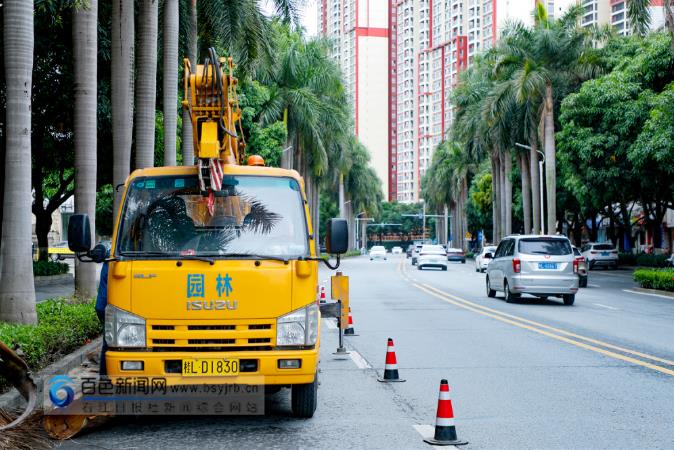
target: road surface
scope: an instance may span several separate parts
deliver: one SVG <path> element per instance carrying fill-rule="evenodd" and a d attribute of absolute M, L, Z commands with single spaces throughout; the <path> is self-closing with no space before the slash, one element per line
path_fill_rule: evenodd
<path fill-rule="evenodd" d="M 523 300 L 507 305 L 501 295 L 492 299 L 485 295 L 484 274 L 476 273 L 471 263 L 450 265 L 448 271 L 416 270 L 403 256 L 393 255 L 386 261 L 370 261 L 364 256 L 343 261 L 342 271 L 351 277 L 351 303 L 357 336 L 346 338 L 349 359 L 339 360 L 332 354 L 337 346 L 337 332 L 333 319 L 323 319 L 318 410 L 312 420 L 292 419 L 285 390 L 270 399 L 265 417 L 205 417 L 115 418 L 111 423 L 63 444 L 62 448 L 177 448 L 378 448 L 429 448 L 421 436 L 432 433 L 440 379 L 449 379 L 459 438 L 469 441 L 468 448 L 674 448 L 674 299 L 631 292 L 634 287 L 629 271 L 591 271 L 589 286 L 577 295 L 575 306 L 565 307 L 560 300 Z M 406 383 L 383 384 L 376 381 L 383 370 L 387 337 L 395 340 L 399 370 Z M 327 280 L 329 273 L 321 269 L 321 280 Z"/>

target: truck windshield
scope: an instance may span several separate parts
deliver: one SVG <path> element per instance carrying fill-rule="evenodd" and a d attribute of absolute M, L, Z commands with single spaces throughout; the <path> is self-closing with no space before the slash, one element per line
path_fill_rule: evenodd
<path fill-rule="evenodd" d="M 292 258 L 308 255 L 308 238 L 303 203 L 298 182 L 292 178 L 249 176 L 225 176 L 222 189 L 210 198 L 201 194 L 197 176 L 160 176 L 156 177 L 140 177 L 133 180 L 127 194 L 118 235 L 116 252 L 118 256 L 146 258 L 168 258 L 181 255 L 217 257 L 231 255 L 263 255 Z"/>

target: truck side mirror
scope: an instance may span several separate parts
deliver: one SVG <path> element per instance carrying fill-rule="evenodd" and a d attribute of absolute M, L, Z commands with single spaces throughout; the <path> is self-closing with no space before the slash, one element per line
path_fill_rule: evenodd
<path fill-rule="evenodd" d="M 99 243 L 99 244 L 95 245 L 93 249 L 89 252 L 89 256 L 93 262 L 98 263 L 104 262 L 108 254 L 108 250 L 105 245 Z"/>
<path fill-rule="evenodd" d="M 346 219 L 333 218 L 328 221 L 326 237 L 326 250 L 328 254 L 342 254 L 346 252 L 348 248 L 348 227 Z"/>
<path fill-rule="evenodd" d="M 68 248 L 76 253 L 83 253 L 88 252 L 91 248 L 91 231 L 89 218 L 87 214 L 75 214 L 70 217 L 68 227 Z"/>

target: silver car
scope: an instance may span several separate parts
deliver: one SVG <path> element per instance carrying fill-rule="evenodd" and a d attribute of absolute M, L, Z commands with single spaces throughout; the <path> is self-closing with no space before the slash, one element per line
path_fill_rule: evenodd
<path fill-rule="evenodd" d="M 573 254 L 571 242 L 564 236 L 516 235 L 504 238 L 499 245 L 493 259 L 487 267 L 486 288 L 488 297 L 495 297 L 497 291 L 504 292 L 505 298 L 508 303 L 513 302 L 524 294 L 529 294 L 542 298 L 546 298 L 550 296 L 561 297 L 566 305 L 573 305 L 579 286 L 578 263 Z"/>
<path fill-rule="evenodd" d="M 447 262 L 445 249 L 440 245 L 423 245 L 418 255 L 416 264 L 419 270 L 429 267 L 437 267 L 445 271 L 447 270 Z"/>

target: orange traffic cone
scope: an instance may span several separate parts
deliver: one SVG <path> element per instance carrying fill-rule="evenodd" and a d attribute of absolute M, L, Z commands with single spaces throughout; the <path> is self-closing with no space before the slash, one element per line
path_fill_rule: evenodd
<path fill-rule="evenodd" d="M 433 445 L 464 445 L 468 443 L 467 441 L 458 440 L 454 422 L 454 418 L 448 383 L 446 379 L 442 379 L 440 386 L 435 428 L 434 437 L 425 439 L 423 441 Z"/>
<path fill-rule="evenodd" d="M 355 334 L 355 330 L 353 327 L 353 320 L 351 312 L 351 308 L 349 306 L 348 321 L 348 325 L 347 329 L 344 330 L 344 335 L 358 336 Z"/>
<path fill-rule="evenodd" d="M 397 367 L 397 361 L 395 353 L 394 344 L 392 339 L 388 338 L 387 346 L 387 350 L 385 363 L 384 378 L 378 378 L 378 381 L 383 382 L 402 382 L 407 381 L 398 377 L 399 375 Z"/>
<path fill-rule="evenodd" d="M 320 303 L 326 303 L 326 299 L 325 288 L 324 286 L 321 286 L 320 291 Z"/>

